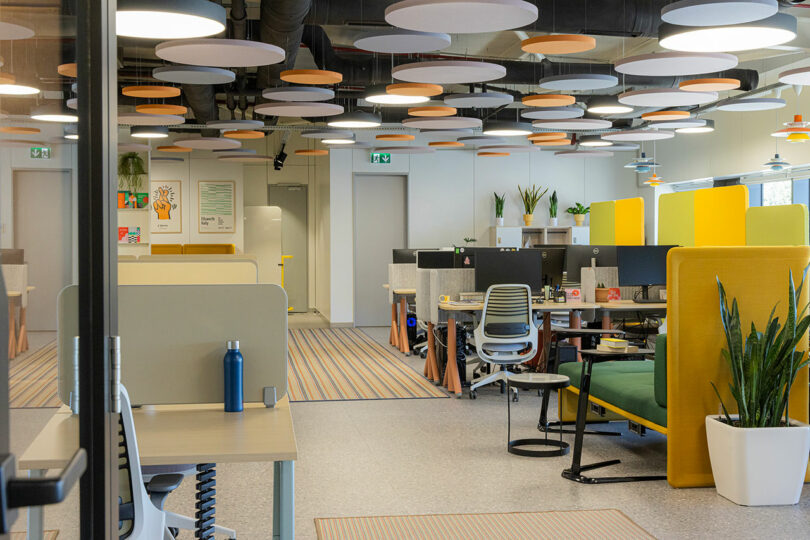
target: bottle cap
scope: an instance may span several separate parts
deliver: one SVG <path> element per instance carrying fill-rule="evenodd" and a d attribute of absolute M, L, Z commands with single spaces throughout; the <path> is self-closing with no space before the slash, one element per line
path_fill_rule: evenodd
<path fill-rule="evenodd" d="M 239 348 L 239 341 L 237 340 L 228 340 L 227 343 L 227 349 L 230 350 L 238 350 Z"/>

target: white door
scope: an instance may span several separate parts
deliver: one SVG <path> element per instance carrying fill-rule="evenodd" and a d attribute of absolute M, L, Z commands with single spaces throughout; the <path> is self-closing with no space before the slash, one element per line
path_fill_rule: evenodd
<path fill-rule="evenodd" d="M 244 253 L 255 257 L 257 262 L 259 282 L 281 285 L 281 269 L 280 265 L 281 257 L 281 229 L 282 213 L 280 208 L 276 206 L 245 206 L 244 211 Z"/>
<path fill-rule="evenodd" d="M 28 283 L 36 288 L 29 296 L 27 312 L 27 326 L 30 331 L 56 331 L 57 295 L 61 289 L 72 283 L 72 245 L 73 216 L 71 200 L 71 179 L 69 171 L 14 171 L 14 247 L 24 249 L 25 260 L 28 264 Z"/>
<path fill-rule="evenodd" d="M 392 262 L 392 248 L 407 248 L 406 197 L 406 176 L 378 176 L 356 175 L 354 179 L 354 275 L 355 304 L 354 321 L 356 326 L 386 326 L 390 324 L 391 313 L 387 290 L 383 289 L 382 285 L 388 282 L 388 264 Z"/>
<path fill-rule="evenodd" d="M 281 244 L 282 256 L 292 256 L 284 261 L 284 287 L 288 296 L 288 302 L 292 312 L 307 312 L 309 307 L 308 292 L 308 240 L 307 217 L 307 186 L 302 184 L 288 185 L 268 185 L 268 204 L 281 208 Z"/>

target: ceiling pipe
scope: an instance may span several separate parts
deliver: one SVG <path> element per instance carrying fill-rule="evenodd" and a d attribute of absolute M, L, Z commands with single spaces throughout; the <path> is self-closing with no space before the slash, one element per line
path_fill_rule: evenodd
<path fill-rule="evenodd" d="M 201 124 L 206 124 L 207 122 L 219 119 L 219 109 L 216 100 L 216 91 L 214 85 L 201 85 L 183 84 L 181 86 L 182 92 L 190 109 L 192 110 L 196 123 Z M 213 137 L 218 135 L 217 130 L 209 130 L 205 129 L 201 131 L 202 136 L 209 137 Z M 221 4 L 221 0 L 214 0 L 216 3 Z M 234 0 L 235 3 L 244 0 Z"/>
<path fill-rule="evenodd" d="M 304 20 L 310 11 L 312 0 L 262 0 L 260 7 L 260 28 L 259 35 L 262 42 L 269 43 L 285 49 L 285 62 L 268 66 L 260 66 L 258 70 L 257 87 L 262 90 L 277 84 L 281 71 L 294 68 L 297 55 L 302 40 L 303 26 Z"/>

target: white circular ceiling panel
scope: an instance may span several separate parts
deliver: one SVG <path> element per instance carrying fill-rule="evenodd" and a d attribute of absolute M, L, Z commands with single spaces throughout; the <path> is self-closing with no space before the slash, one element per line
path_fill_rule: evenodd
<path fill-rule="evenodd" d="M 118 113 L 118 125 L 141 126 L 165 126 L 182 124 L 186 121 L 184 117 L 175 115 L 163 115 L 132 112 L 128 113 Z"/>
<path fill-rule="evenodd" d="M 26 39 L 34 36 L 35 32 L 32 30 L 26 27 L 12 23 L 0 21 L 0 40 L 13 40 Z"/>
<path fill-rule="evenodd" d="M 777 0 L 680 0 L 664 6 L 661 10 L 661 19 L 668 23 L 686 26 L 718 26 L 736 24 L 760 20 L 776 14 L 779 6 Z"/>
<path fill-rule="evenodd" d="M 242 143 L 237 140 L 215 137 L 198 137 L 194 138 L 190 138 L 178 139 L 174 141 L 175 145 L 187 148 L 202 150 L 219 150 L 240 148 Z"/>
<path fill-rule="evenodd" d="M 325 101 L 334 98 L 334 91 L 327 88 L 305 86 L 283 86 L 285 87 L 267 88 L 262 93 L 263 98 L 279 101 L 310 102 Z"/>
<path fill-rule="evenodd" d="M 312 102 L 274 102 L 270 103 L 265 103 L 255 106 L 254 112 L 260 114 L 271 116 L 300 117 L 309 117 L 332 116 L 344 113 L 344 106 L 332 103 Z"/>
<path fill-rule="evenodd" d="M 421 117 L 407 118 L 402 120 L 402 125 L 409 128 L 426 129 L 443 129 L 466 128 L 474 128 L 481 127 L 482 123 L 481 119 L 468 117 L 449 116 L 447 117 Z"/>
<path fill-rule="evenodd" d="M 264 122 L 259 120 L 241 120 L 236 119 L 232 120 L 216 120 L 207 122 L 205 127 L 223 130 L 250 130 L 264 126 Z"/>
<path fill-rule="evenodd" d="M 573 106 L 567 106 L 563 107 L 558 107 L 536 108 L 525 109 L 521 114 L 522 118 L 537 120 L 545 120 L 568 119 L 579 118 L 585 115 L 585 110 L 579 107 Z"/>
<path fill-rule="evenodd" d="M 618 101 L 623 104 L 638 107 L 671 107 L 701 105 L 718 99 L 718 92 L 702 92 L 684 91 L 677 88 L 650 88 L 646 89 L 627 92 L 619 95 Z"/>
<path fill-rule="evenodd" d="M 778 98 L 739 98 L 726 101 L 716 107 L 720 110 L 726 111 L 745 112 L 769 110 L 786 107 L 786 100 Z"/>
<path fill-rule="evenodd" d="M 445 33 L 413 31 L 401 28 L 394 28 L 385 31 L 366 34 L 354 41 L 354 47 L 373 52 L 392 54 L 419 53 L 441 50 L 451 45 L 451 37 Z"/>
<path fill-rule="evenodd" d="M 495 108 L 513 103 L 514 99 L 512 95 L 498 92 L 480 92 L 478 93 L 456 94 L 447 95 L 444 99 L 444 104 L 457 108 Z"/>
<path fill-rule="evenodd" d="M 395 79 L 410 82 L 442 84 L 463 84 L 488 81 L 503 78 L 506 74 L 506 70 L 503 66 L 487 62 L 456 60 L 451 61 L 429 61 L 404 64 L 394 67 L 391 74 Z"/>
<path fill-rule="evenodd" d="M 538 17 L 538 8 L 531 3 L 521 0 L 404 0 L 388 6 L 385 11 L 385 21 L 394 26 L 412 30 L 432 32 L 445 32 L 451 34 L 494 32 L 523 27 L 534 22 Z"/>
<path fill-rule="evenodd" d="M 471 128 L 452 128 L 450 129 L 423 129 L 419 131 L 423 136 L 431 138 L 455 138 L 472 135 L 473 131 Z"/>
<path fill-rule="evenodd" d="M 653 129 L 651 130 L 627 130 L 604 134 L 601 138 L 608 141 L 631 142 L 651 141 L 669 139 L 674 137 L 675 133 L 671 131 L 662 131 Z"/>
<path fill-rule="evenodd" d="M 650 126 L 660 129 L 676 129 L 688 127 L 701 127 L 705 126 L 707 122 L 705 119 L 695 118 L 687 118 L 683 119 L 668 120 L 657 122 L 653 122 Z"/>
<path fill-rule="evenodd" d="M 458 138 L 458 142 L 461 142 L 466 145 L 475 147 L 479 147 L 483 145 L 495 145 L 507 142 L 504 138 L 492 136 L 481 135 L 479 136 L 467 136 Z"/>
<path fill-rule="evenodd" d="M 734 68 L 738 63 L 738 57 L 727 53 L 706 53 L 684 52 L 674 51 L 639 55 L 625 58 L 618 61 L 613 65 L 616 71 L 627 75 L 646 76 L 674 76 L 689 75 L 718 72 Z"/>
<path fill-rule="evenodd" d="M 375 147 L 375 151 L 393 154 L 420 154 L 435 153 L 436 149 L 432 147 L 418 146 L 384 146 L 382 147 Z"/>
<path fill-rule="evenodd" d="M 574 131 L 597 130 L 612 128 L 612 122 L 607 120 L 587 118 L 575 118 L 573 119 L 545 120 L 536 120 L 532 122 L 534 127 L 544 129 L 564 131 Z"/>
<path fill-rule="evenodd" d="M 155 53 L 158 57 L 171 62 L 201 66 L 228 67 L 248 67 L 268 65 L 282 62 L 285 58 L 284 49 L 271 44 L 249 40 L 209 38 L 183 39 L 169 41 L 158 44 L 155 48 Z"/>
<path fill-rule="evenodd" d="M 592 74 L 582 73 L 580 74 L 570 74 L 545 77 L 539 81 L 539 86 L 546 89 L 561 91 L 587 91 L 615 87 L 618 83 L 618 77 L 607 74 Z"/>
<path fill-rule="evenodd" d="M 565 150 L 563 151 L 556 151 L 553 156 L 567 158 L 585 158 L 608 157 L 613 156 L 613 152 L 601 150 Z"/>
<path fill-rule="evenodd" d="M 784 84 L 797 85 L 810 85 L 810 67 L 804 67 L 783 72 L 779 74 L 779 82 Z"/>
<path fill-rule="evenodd" d="M 166 66 L 164 67 L 154 68 L 152 73 L 154 78 L 161 81 L 179 84 L 194 84 L 207 85 L 226 84 L 235 80 L 235 73 L 230 70 L 220 68 L 200 66 Z"/>

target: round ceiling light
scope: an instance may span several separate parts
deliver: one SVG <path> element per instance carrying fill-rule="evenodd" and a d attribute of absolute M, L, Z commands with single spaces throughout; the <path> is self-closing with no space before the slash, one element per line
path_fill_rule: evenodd
<path fill-rule="evenodd" d="M 735 67 L 738 63 L 737 57 L 731 54 L 715 52 L 711 53 L 685 52 L 661 52 L 628 57 L 618 61 L 613 65 L 616 71 L 627 75 L 648 76 L 676 76 L 709 73 L 727 70 Z"/>
<path fill-rule="evenodd" d="M 427 96 L 417 95 L 400 95 L 387 92 L 386 86 L 375 86 L 367 89 L 364 98 L 367 102 L 383 105 L 408 105 L 428 102 L 431 99 Z"/>
<path fill-rule="evenodd" d="M 697 128 L 705 126 L 708 120 L 697 118 L 688 118 L 684 119 L 676 119 L 664 121 L 658 121 L 650 126 L 660 129 L 676 129 L 692 127 Z"/>
<path fill-rule="evenodd" d="M 272 44 L 249 40 L 213 38 L 181 39 L 160 43 L 155 48 L 155 53 L 159 58 L 176 63 L 203 66 L 210 66 L 223 68 L 232 67 L 247 67 L 260 66 L 279 63 L 285 60 L 285 50 Z"/>
<path fill-rule="evenodd" d="M 598 74 L 580 73 L 578 74 L 570 74 L 545 77 L 539 81 L 539 86 L 546 89 L 560 91 L 587 91 L 610 88 L 618 85 L 618 77 L 607 74 Z"/>
<path fill-rule="evenodd" d="M 533 144 L 539 147 L 554 147 L 569 146 L 571 143 L 571 139 L 565 138 L 561 138 L 559 139 L 543 140 L 537 141 L 533 141 Z"/>
<path fill-rule="evenodd" d="M 130 129 L 130 135 L 135 138 L 144 138 L 148 139 L 155 138 L 167 138 L 169 134 L 167 126 L 132 126 Z"/>
<path fill-rule="evenodd" d="M 427 106 L 423 107 L 413 107 L 408 109 L 408 115 L 419 117 L 443 117 L 455 115 L 457 112 L 456 108 L 444 106 Z"/>
<path fill-rule="evenodd" d="M 673 138 L 676 134 L 671 131 L 664 131 L 652 129 L 646 130 L 639 129 L 637 130 L 627 130 L 603 134 L 602 138 L 609 141 L 623 141 L 628 142 L 661 140 Z"/>
<path fill-rule="evenodd" d="M 340 137 L 335 136 L 327 138 L 322 139 L 321 142 L 322 144 L 331 145 L 353 145 L 357 142 L 353 133 L 351 136 L 347 137 L 344 136 Z"/>
<path fill-rule="evenodd" d="M 118 143 L 118 153 L 131 152 L 148 152 L 150 149 L 149 145 L 142 144 L 138 143 Z"/>
<path fill-rule="evenodd" d="M 168 115 L 146 114 L 134 112 L 132 113 L 119 113 L 118 118 L 118 125 L 125 125 L 160 126 L 177 125 L 185 123 L 185 118 L 174 115 Z"/>
<path fill-rule="evenodd" d="M 546 129 L 568 131 L 573 131 L 596 130 L 607 129 L 612 127 L 612 122 L 607 120 L 586 118 L 580 118 L 576 119 L 542 120 L 532 121 L 533 127 Z"/>
<path fill-rule="evenodd" d="M 787 128 L 771 133 L 771 136 L 782 138 L 784 138 L 794 133 L 810 133 L 810 122 L 803 121 L 802 115 L 794 115 L 793 121 L 784 123 Z"/>
<path fill-rule="evenodd" d="M 408 96 L 431 97 L 442 94 L 444 91 L 442 86 L 436 84 L 422 83 L 395 83 L 386 85 L 386 92 L 390 94 L 401 96 Z"/>
<path fill-rule="evenodd" d="M 181 92 L 179 88 L 167 86 L 153 85 L 144 85 L 140 86 L 127 86 L 122 89 L 122 94 L 129 97 L 140 98 L 169 98 L 179 96 Z"/>
<path fill-rule="evenodd" d="M 164 146 L 159 146 L 156 148 L 158 151 L 172 153 L 188 153 L 193 152 L 191 148 L 174 145 L 166 145 Z"/>
<path fill-rule="evenodd" d="M 619 102 L 623 104 L 638 107 L 672 107 L 698 105 L 704 104 L 718 99 L 717 92 L 688 92 L 674 88 L 649 88 L 647 89 L 626 92 L 619 95 Z"/>
<path fill-rule="evenodd" d="M 235 81 L 235 73 L 230 70 L 221 68 L 201 66 L 166 66 L 153 69 L 152 74 L 154 78 L 161 81 L 179 84 L 192 84 L 209 85 L 226 84 Z"/>
<path fill-rule="evenodd" d="M 402 120 L 402 125 L 409 128 L 430 129 L 474 128 L 481 127 L 482 123 L 481 119 L 468 117 L 449 116 L 451 117 L 427 118 L 429 117 L 417 118 L 407 118 Z"/>
<path fill-rule="evenodd" d="M 29 117 L 34 120 L 40 121 L 62 123 L 71 123 L 78 122 L 78 116 L 72 111 L 68 109 L 61 104 L 49 104 L 35 108 Z"/>
<path fill-rule="evenodd" d="M 587 102 L 587 109 L 589 113 L 604 115 L 605 114 L 618 114 L 629 113 L 633 111 L 633 107 L 619 103 L 619 102 L 616 96 L 606 96 L 602 97 L 595 97 Z"/>
<path fill-rule="evenodd" d="M 536 120 L 546 120 L 581 118 L 585 114 L 585 110 L 579 107 L 573 106 L 567 106 L 563 107 L 549 107 L 525 110 L 521 113 L 521 117 L 524 118 Z"/>
<path fill-rule="evenodd" d="M 477 147 L 483 145 L 491 145 L 504 143 L 507 141 L 501 137 L 489 136 L 482 135 L 480 136 L 471 136 L 459 137 L 458 141 L 470 146 Z"/>
<path fill-rule="evenodd" d="M 420 53 L 441 50 L 451 45 L 451 37 L 445 33 L 413 31 L 401 28 L 393 28 L 385 31 L 369 33 L 362 36 L 354 41 L 354 46 L 359 49 L 374 52 L 393 54 Z"/>
<path fill-rule="evenodd" d="M 714 125 L 714 120 L 705 120 L 705 124 L 701 126 L 686 126 L 680 127 L 676 129 L 676 133 L 683 134 L 700 134 L 704 133 L 713 132 L 715 128 Z"/>
<path fill-rule="evenodd" d="M 415 140 L 415 136 L 408 134 L 380 134 L 375 137 L 376 140 L 387 141 L 408 141 Z"/>
<path fill-rule="evenodd" d="M 689 111 L 673 110 L 664 110 L 660 111 L 654 111 L 642 114 L 641 117 L 644 121 L 656 122 L 674 120 L 681 120 L 689 118 L 691 115 Z"/>
<path fill-rule="evenodd" d="M 463 84 L 488 81 L 503 78 L 506 74 L 506 68 L 497 64 L 486 62 L 458 60 L 451 61 L 427 61 L 404 64 L 394 67 L 391 75 L 396 79 L 409 82 L 417 82 L 439 84 Z"/>
<path fill-rule="evenodd" d="M 681 26 L 664 23 L 660 25 L 658 31 L 659 45 L 664 48 L 679 51 L 704 52 L 741 51 L 778 46 L 793 40 L 797 34 L 797 20 L 794 16 L 782 13 L 778 13 L 770 17 L 757 21 L 725 26 Z"/>
<path fill-rule="evenodd" d="M 380 116 L 375 114 L 360 110 L 355 110 L 335 117 L 327 122 L 328 126 L 344 128 L 370 128 L 380 126 L 382 122 Z"/>
<path fill-rule="evenodd" d="M 302 138 L 327 139 L 345 139 L 354 137 L 353 132 L 346 130 L 324 129 L 303 130 L 300 134 Z"/>
<path fill-rule="evenodd" d="M 451 34 L 495 32 L 523 27 L 532 23 L 538 18 L 538 8 L 531 3 L 521 0 L 404 0 L 388 6 L 385 11 L 385 21 L 393 26 L 412 30 L 432 32 L 445 32 Z"/>
<path fill-rule="evenodd" d="M 375 147 L 375 151 L 380 152 L 394 154 L 421 154 L 434 153 L 436 152 L 435 148 L 423 146 L 385 146 L 381 147 Z"/>
<path fill-rule="evenodd" d="M 478 153 L 477 151 L 477 156 L 486 157 L 505 157 L 510 155 L 510 153 L 506 152 L 501 152 L 483 151 L 479 151 Z"/>
<path fill-rule="evenodd" d="M 174 0 L 170 3 L 163 0 L 118 0 L 116 15 L 116 34 L 120 36 L 155 39 L 176 39 L 208 36 L 217 34 L 225 30 L 226 20 L 226 12 L 222 6 L 207 0 Z"/>
<path fill-rule="evenodd" d="M 514 153 L 539 152 L 541 149 L 533 145 L 511 145 L 507 144 L 505 145 L 489 145 L 479 147 L 483 151 L 505 152 Z"/>
<path fill-rule="evenodd" d="M 482 132 L 487 135 L 506 137 L 519 136 L 524 136 L 532 134 L 533 130 L 531 124 L 526 122 L 504 121 L 492 121 L 486 123 Z"/>
<path fill-rule="evenodd" d="M 178 139 L 174 141 L 176 145 L 199 150 L 231 150 L 241 148 L 241 142 L 237 140 L 214 137 L 197 137 L 195 138 L 190 138 Z"/>
<path fill-rule="evenodd" d="M 13 126 L 2 126 L 0 129 L 0 133 L 13 134 L 28 135 L 40 133 L 41 129 L 31 127 Z"/>
<path fill-rule="evenodd" d="M 533 141 L 534 142 L 538 141 L 555 140 L 562 139 L 566 137 L 566 132 L 542 132 L 540 133 L 534 133 L 527 136 L 527 140 Z"/>
<path fill-rule="evenodd" d="M 65 77 L 72 78 L 77 78 L 77 63 L 67 63 L 63 64 L 57 66 L 57 73 Z"/>
<path fill-rule="evenodd" d="M 667 23 L 686 26 L 705 26 L 728 25 L 760 20 L 775 14 L 778 10 L 778 0 L 679 0 L 663 7 L 661 11 L 661 19 Z"/>
<path fill-rule="evenodd" d="M 234 130 L 230 131 L 226 131 L 222 136 L 226 138 L 235 139 L 259 139 L 264 138 L 266 134 L 262 131 L 250 130 Z"/>
<path fill-rule="evenodd" d="M 555 157 L 572 158 L 586 158 L 609 157 L 613 156 L 613 153 L 609 151 L 599 150 L 565 150 L 563 151 L 558 151 L 554 153 Z"/>
<path fill-rule="evenodd" d="M 314 156 L 321 156 L 328 155 L 329 151 L 324 149 L 300 149 L 295 151 L 295 155 Z"/>
<path fill-rule="evenodd" d="M 609 140 L 604 139 L 598 136 L 586 136 L 578 139 L 578 145 L 586 147 L 608 147 L 614 144 Z"/>
<path fill-rule="evenodd" d="M 333 116 L 342 114 L 344 110 L 343 106 L 334 103 L 312 102 L 268 102 L 254 106 L 254 113 L 271 116 L 300 117 L 310 117 Z"/>
<path fill-rule="evenodd" d="M 66 126 L 64 130 L 64 139 L 71 141 L 75 141 L 79 139 L 78 131 L 75 126 Z"/>
<path fill-rule="evenodd" d="M 460 148 L 464 147 L 464 143 L 456 141 L 434 141 L 428 143 L 430 147 L 441 148 Z"/>
<path fill-rule="evenodd" d="M 219 161 L 229 162 L 248 163 L 264 163 L 269 162 L 274 160 L 274 156 L 258 155 L 223 155 L 218 157 Z"/>
<path fill-rule="evenodd" d="M 280 77 L 283 81 L 294 84 L 323 85 L 328 85 L 339 84 L 343 79 L 343 75 L 337 72 L 327 70 L 309 69 L 295 69 L 291 70 L 286 70 L 281 72 Z"/>
<path fill-rule="evenodd" d="M 750 112 L 776 109 L 785 107 L 786 101 L 780 98 L 736 98 L 724 102 L 716 107 L 720 110 L 738 112 Z"/>
<path fill-rule="evenodd" d="M 578 34 L 557 34 L 541 36 L 525 39 L 521 43 L 521 48 L 524 52 L 536 54 L 551 55 L 556 55 L 569 54 L 583 52 L 594 49 L 596 45 L 596 41 L 594 37 Z"/>
<path fill-rule="evenodd" d="M 0 40 L 12 40 L 27 39 L 35 35 L 34 31 L 26 27 L 12 23 L 0 21 Z"/>
<path fill-rule="evenodd" d="M 445 97 L 444 101 L 446 105 L 458 108 L 492 108 L 499 107 L 513 103 L 514 99 L 510 94 L 495 92 L 477 92 L 479 93 L 455 94 L 451 94 Z"/>
<path fill-rule="evenodd" d="M 41 91 L 37 88 L 29 85 L 22 84 L 18 84 L 14 75 L 7 73 L 0 73 L 0 95 L 20 96 L 21 95 L 32 95 L 37 94 Z"/>
<path fill-rule="evenodd" d="M 804 67 L 786 71 L 779 74 L 779 82 L 784 84 L 797 85 L 810 85 L 810 67 Z"/>
<path fill-rule="evenodd" d="M 243 120 L 234 119 L 230 120 L 220 120 L 208 121 L 205 127 L 210 128 L 224 130 L 228 129 L 239 130 L 248 130 L 264 126 L 264 122 L 259 120 Z"/>
<path fill-rule="evenodd" d="M 262 96 L 267 99 L 279 101 L 311 102 L 324 101 L 334 98 L 334 91 L 330 89 L 307 86 L 286 86 L 266 89 L 262 92 Z"/>
<path fill-rule="evenodd" d="M 577 101 L 573 96 L 552 94 L 541 94 L 539 95 L 534 95 L 524 96 L 521 101 L 522 101 L 523 105 L 530 107 L 560 107 L 572 105 Z"/>
<path fill-rule="evenodd" d="M 702 78 L 683 81 L 679 84 L 679 89 L 686 91 L 695 91 L 702 92 L 706 91 L 717 92 L 738 89 L 741 83 L 740 80 L 732 78 Z"/>
<path fill-rule="evenodd" d="M 165 115 L 163 114 L 174 115 L 182 115 L 188 112 L 186 106 L 167 104 L 141 104 L 136 106 L 135 110 L 139 113 Z"/>

